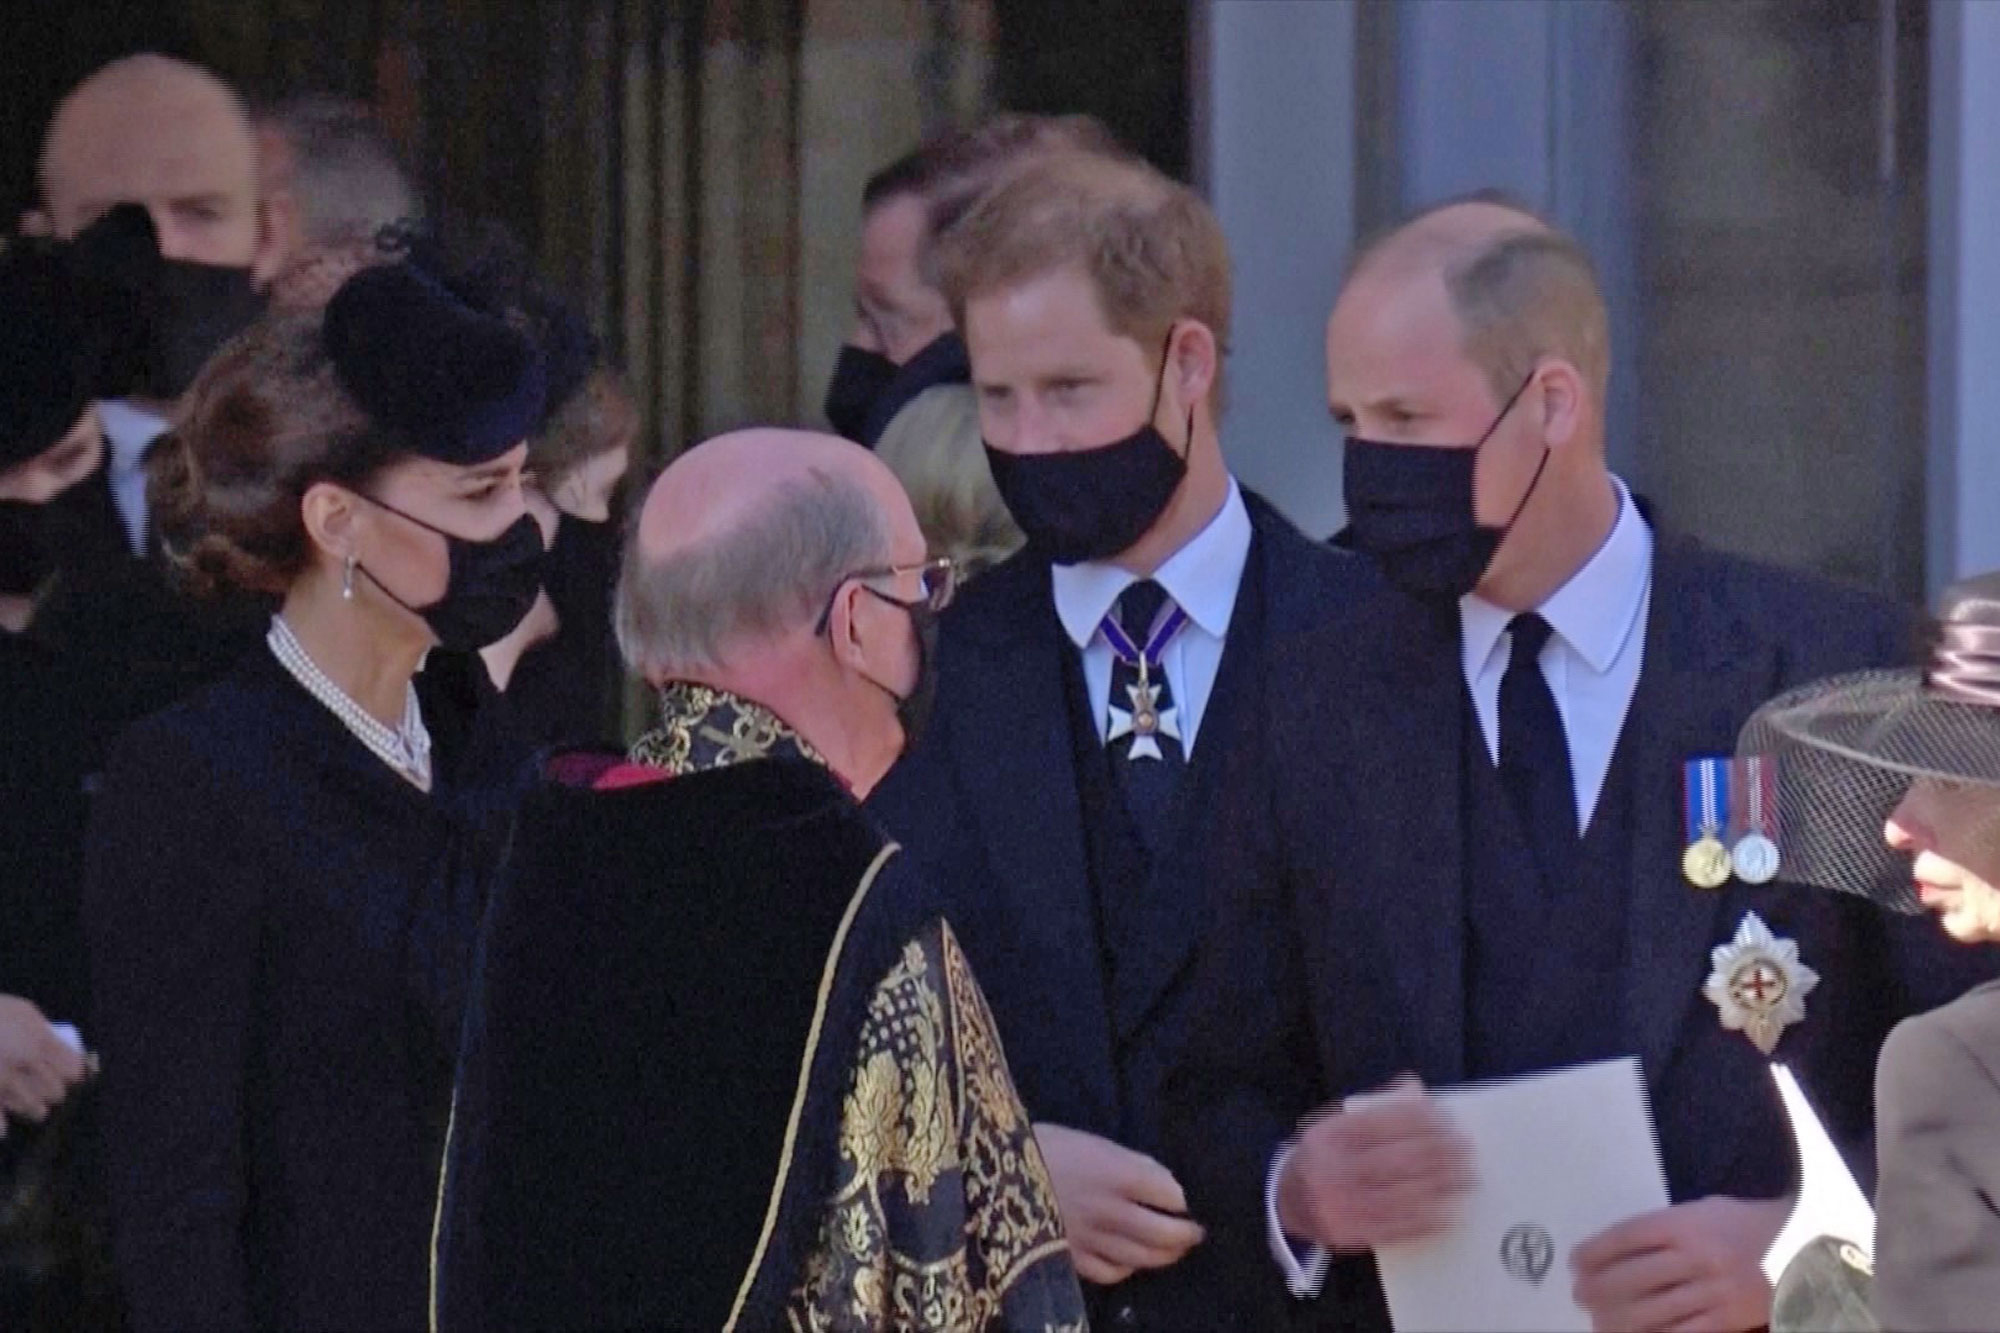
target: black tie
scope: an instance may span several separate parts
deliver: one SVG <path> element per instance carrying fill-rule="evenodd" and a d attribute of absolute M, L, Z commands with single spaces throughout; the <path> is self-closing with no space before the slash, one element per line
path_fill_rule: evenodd
<path fill-rule="evenodd" d="M 1568 742 L 1558 708 L 1538 661 L 1553 631 L 1539 614 L 1523 613 L 1510 622 L 1511 654 L 1498 691 L 1500 776 L 1545 876 L 1559 876 L 1567 870 L 1578 841 L 1577 811 Z"/>
<path fill-rule="evenodd" d="M 1186 763 L 1182 740 L 1183 729 L 1163 665 L 1146 669 L 1150 701 L 1140 686 L 1140 669 L 1121 655 L 1116 659 L 1111 678 L 1109 744 L 1112 766 L 1138 832 L 1149 854 L 1157 855 L 1166 839 L 1169 812 Z M 1143 649 L 1169 602 L 1164 590 L 1153 580 L 1132 583 L 1119 598 L 1112 613 L 1132 644 Z"/>

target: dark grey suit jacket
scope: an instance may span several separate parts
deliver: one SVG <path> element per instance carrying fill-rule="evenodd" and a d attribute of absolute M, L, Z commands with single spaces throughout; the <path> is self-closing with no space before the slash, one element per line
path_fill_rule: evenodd
<path fill-rule="evenodd" d="M 1988 983 L 1946 1006 L 1899 1024 L 1884 1046 L 1877 1075 L 1877 1139 L 1879 1159 L 1876 1304 L 1883 1327 L 1892 1330 L 1992 1330 L 2000 1327 L 2000 983 Z"/>

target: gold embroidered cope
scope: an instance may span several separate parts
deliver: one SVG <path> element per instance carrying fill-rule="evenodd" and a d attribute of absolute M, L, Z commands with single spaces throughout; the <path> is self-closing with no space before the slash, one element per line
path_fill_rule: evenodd
<path fill-rule="evenodd" d="M 879 983 L 870 1001 L 840 1126 L 841 1182 L 787 1316 L 799 1333 L 828 1333 L 888 1327 L 952 1333 L 1000 1324 L 1006 1295 L 1037 1263 L 1067 1254 L 1053 1187 L 1005 1064 L 996 1028 L 951 929 L 940 919 L 907 945 L 900 963 Z M 897 1221 L 923 1215 L 945 1224 L 921 1228 L 933 1245 L 914 1252 Z M 1074 1321 L 1048 1323 L 1051 1333 L 1083 1327 L 1080 1308 Z"/>

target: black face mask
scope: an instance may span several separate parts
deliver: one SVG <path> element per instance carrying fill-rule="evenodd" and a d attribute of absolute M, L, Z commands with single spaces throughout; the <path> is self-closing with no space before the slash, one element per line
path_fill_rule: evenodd
<path fill-rule="evenodd" d="M 66 563 L 89 558 L 107 546 L 120 557 L 127 555 L 121 530 L 109 544 L 103 532 L 106 518 L 102 495 L 84 478 L 43 504 L 15 501 L 0 502 L 0 595 L 31 596 Z"/>
<path fill-rule="evenodd" d="M 968 382 L 971 372 L 963 343 L 954 331 L 940 335 L 900 367 L 881 354 L 850 346 L 842 348 L 824 406 L 829 421 L 842 436 L 873 449 L 897 413 L 925 391 L 937 385 Z"/>
<path fill-rule="evenodd" d="M 55 569 L 55 552 L 49 537 L 44 506 L 18 501 L 0 501 L 0 595 L 27 596 L 36 592 Z"/>
<path fill-rule="evenodd" d="M 1499 547 L 1534 494 L 1551 455 L 1546 446 L 1533 478 L 1505 525 L 1493 528 L 1480 524 L 1475 513 L 1475 475 L 1478 455 L 1534 378 L 1530 375 L 1500 409 L 1493 422 L 1472 447 L 1420 446 L 1372 441 L 1350 436 L 1344 447 L 1343 488 L 1349 517 L 1345 540 L 1354 550 L 1377 559 L 1388 579 L 1413 597 L 1453 602 L 1474 590 L 1483 579 Z"/>
<path fill-rule="evenodd" d="M 438 600 L 425 607 L 411 606 L 362 565 L 356 565 L 391 600 L 425 621 L 445 649 L 470 652 L 497 643 L 521 623 L 541 593 L 541 575 L 545 552 L 541 532 L 533 516 L 525 514 L 493 540 L 478 542 L 454 535 L 377 499 L 363 495 L 371 503 L 446 539 L 449 567 L 446 591 Z"/>
<path fill-rule="evenodd" d="M 1110 559 L 1134 546 L 1158 521 L 1187 475 L 1187 455 L 1175 451 L 1153 424 L 1162 392 L 1166 363 L 1166 351 L 1147 423 L 1132 435 L 1112 443 L 1085 450 L 1028 455 L 1008 453 L 985 445 L 990 470 L 1003 502 L 1032 547 L 1051 562 L 1066 565 Z M 1193 408 L 1187 418 L 1187 448 L 1192 446 Z"/>
<path fill-rule="evenodd" d="M 564 634 L 583 628 L 589 632 L 609 631 L 611 602 L 620 553 L 618 525 L 608 520 L 593 522 L 562 514 L 541 570 L 542 584 L 564 627 Z"/>
<path fill-rule="evenodd" d="M 918 658 L 916 678 L 908 694 L 900 694 L 872 678 L 866 679 L 891 698 L 903 736 L 900 754 L 906 756 L 916 749 L 927 727 L 933 711 L 937 686 L 936 649 L 938 633 L 937 617 L 924 602 L 905 602 L 864 585 L 863 589 L 879 599 L 904 610 L 910 618 L 916 641 Z"/>
<path fill-rule="evenodd" d="M 172 401 L 185 393 L 208 360 L 228 341 L 252 323 L 264 309 L 264 298 L 254 287 L 250 269 L 168 262 L 163 264 L 145 357 L 135 383 L 122 394 Z"/>
<path fill-rule="evenodd" d="M 77 279 L 83 339 L 90 347 L 92 394 L 98 398 L 142 397 L 160 400 L 178 399 L 220 347 L 256 319 L 266 304 L 247 268 L 192 263 L 160 257 L 153 227 L 143 208 L 121 204 L 72 243 L 72 266 Z"/>
<path fill-rule="evenodd" d="M 836 432 L 845 438 L 860 443 L 873 405 L 895 377 L 898 367 L 881 353 L 850 345 L 841 347 L 823 405 L 824 414 Z"/>

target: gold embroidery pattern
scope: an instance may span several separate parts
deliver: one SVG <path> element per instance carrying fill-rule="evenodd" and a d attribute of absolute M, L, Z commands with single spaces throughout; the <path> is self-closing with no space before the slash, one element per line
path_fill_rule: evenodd
<path fill-rule="evenodd" d="M 1027 1269 L 1052 1252 L 1067 1252 L 1067 1243 L 1058 1219 L 1054 1186 L 1005 1061 L 996 1026 L 967 961 L 947 923 L 940 930 L 961 1077 L 960 1103 L 977 1110 L 968 1116 L 964 1138 L 967 1201 L 970 1213 L 983 1219 L 986 1259 L 994 1287 L 1004 1293 Z"/>
<path fill-rule="evenodd" d="M 661 721 L 658 727 L 639 738 L 628 754 L 632 762 L 648 764 L 678 776 L 765 758 L 801 758 L 824 765 L 824 758 L 795 731 L 764 706 L 720 689 L 674 680 L 660 690 Z"/>
<path fill-rule="evenodd" d="M 789 1324 L 800 1333 L 826 1333 L 887 1327 L 953 1333 L 999 1325 L 1007 1295 L 1042 1261 L 1054 1257 L 1062 1266 L 1051 1289 L 1060 1317 L 1044 1321 L 1049 1330 L 1083 1326 L 1081 1299 L 1069 1269 L 1053 1188 L 1012 1084 L 989 1011 L 950 928 L 940 920 L 910 944 L 871 997 L 839 1130 L 841 1181 L 789 1309 Z"/>

